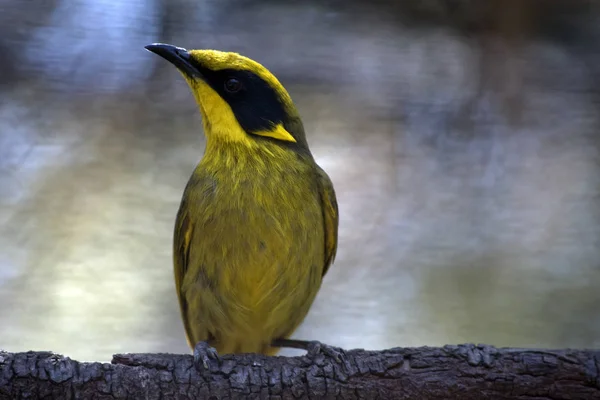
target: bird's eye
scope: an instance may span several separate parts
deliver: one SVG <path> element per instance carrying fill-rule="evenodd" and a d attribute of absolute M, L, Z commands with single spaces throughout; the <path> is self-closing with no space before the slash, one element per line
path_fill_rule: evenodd
<path fill-rule="evenodd" d="M 234 78 L 228 78 L 225 82 L 224 87 L 227 92 L 231 93 L 235 93 L 241 90 L 242 86 L 242 84 L 238 79 Z"/>

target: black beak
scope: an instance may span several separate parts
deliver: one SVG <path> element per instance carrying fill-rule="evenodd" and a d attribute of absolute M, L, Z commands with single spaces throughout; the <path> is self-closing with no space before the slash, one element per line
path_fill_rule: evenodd
<path fill-rule="evenodd" d="M 195 65 L 194 61 L 186 49 L 167 44 L 157 43 L 153 43 L 144 47 L 146 49 L 162 57 L 170 62 L 182 72 L 192 77 L 200 77 L 201 73 Z"/>

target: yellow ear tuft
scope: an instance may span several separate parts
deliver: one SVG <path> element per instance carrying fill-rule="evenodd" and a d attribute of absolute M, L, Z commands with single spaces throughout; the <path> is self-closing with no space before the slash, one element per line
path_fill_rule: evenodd
<path fill-rule="evenodd" d="M 257 135 L 269 137 L 279 140 L 292 142 L 296 142 L 295 138 L 283 127 L 282 123 L 275 125 L 269 130 L 265 130 L 261 131 L 253 132 L 252 133 Z"/>

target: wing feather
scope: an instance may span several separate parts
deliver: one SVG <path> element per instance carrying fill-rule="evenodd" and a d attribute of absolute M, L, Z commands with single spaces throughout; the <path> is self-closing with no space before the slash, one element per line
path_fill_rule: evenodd
<path fill-rule="evenodd" d="M 180 307 L 181 314 L 188 343 L 190 347 L 194 346 L 191 327 L 189 326 L 188 309 L 188 305 L 185 297 L 182 291 L 182 287 L 184 278 L 189 266 L 189 260 L 190 244 L 193 233 L 193 225 L 187 213 L 188 209 L 187 205 L 184 200 L 181 205 L 176 219 L 174 235 L 173 249 L 175 284 Z"/>
<path fill-rule="evenodd" d="M 322 205 L 325 236 L 325 261 L 322 275 L 324 277 L 335 258 L 337 250 L 339 217 L 337 200 L 333 185 L 329 177 L 324 170 L 317 166 L 318 179 Z"/>

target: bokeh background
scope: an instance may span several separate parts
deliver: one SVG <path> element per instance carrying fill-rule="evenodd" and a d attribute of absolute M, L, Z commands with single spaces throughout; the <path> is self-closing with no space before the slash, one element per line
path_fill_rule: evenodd
<path fill-rule="evenodd" d="M 200 115 L 184 81 L 173 67 L 142 47 L 156 40 L 190 48 L 214 48 L 241 52 L 268 66 L 288 88 L 303 117 L 313 154 L 335 183 L 341 214 L 338 256 L 307 319 L 294 336 L 349 348 L 376 348 L 480 342 L 500 346 L 563 347 L 600 347 L 600 7 L 597 1 L 546 0 L 310 1 L 226 0 L 2 0 L 0 10 L 0 347 L 9 351 L 52 350 L 80 360 L 107 361 L 116 352 L 189 352 L 180 320 L 172 275 L 171 244 L 174 218 L 185 183 L 202 154 L 204 143 Z"/>

